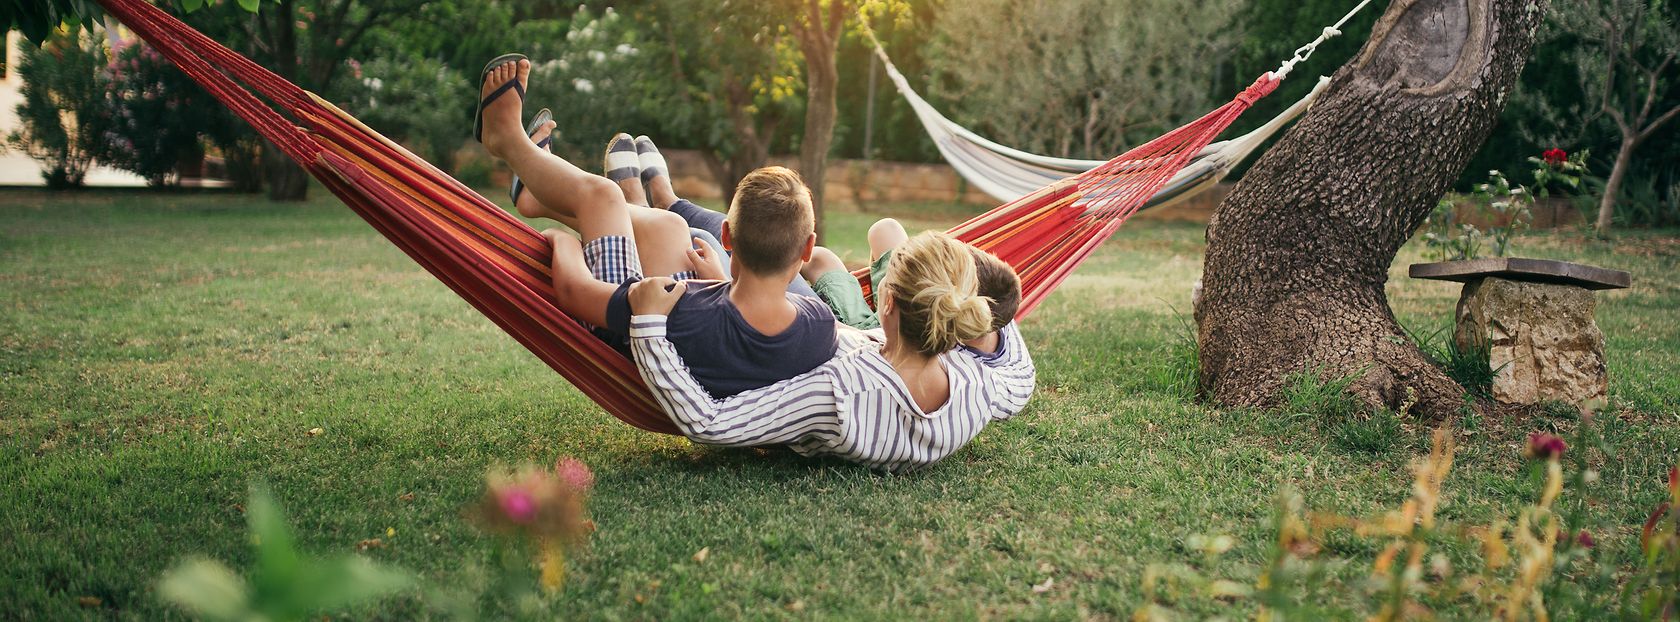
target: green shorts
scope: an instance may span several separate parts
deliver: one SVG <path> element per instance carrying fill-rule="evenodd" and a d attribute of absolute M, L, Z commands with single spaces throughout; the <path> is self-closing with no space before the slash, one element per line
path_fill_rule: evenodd
<path fill-rule="evenodd" d="M 860 329 L 880 328 L 879 318 L 867 303 L 857 278 L 845 270 L 834 270 L 823 274 L 811 282 L 811 287 L 830 308 L 841 323 Z"/>
<path fill-rule="evenodd" d="M 879 308 L 879 293 L 886 274 L 889 263 L 893 253 L 893 249 L 888 249 L 870 265 L 870 279 L 872 295 L 876 298 L 876 307 Z"/>

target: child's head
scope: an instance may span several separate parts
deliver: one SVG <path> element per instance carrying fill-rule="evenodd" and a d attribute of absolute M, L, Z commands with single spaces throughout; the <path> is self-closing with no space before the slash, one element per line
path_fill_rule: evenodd
<path fill-rule="evenodd" d="M 966 245 L 943 233 L 927 232 L 913 237 L 894 250 L 882 288 L 891 306 L 888 316 L 896 315 L 897 333 L 914 349 L 924 355 L 933 356 L 951 349 L 962 341 L 980 337 L 991 330 L 992 316 L 989 300 L 979 295 L 974 256 Z"/>
<path fill-rule="evenodd" d="M 999 330 L 1010 322 L 1014 320 L 1021 301 L 1021 286 L 1019 277 L 1011 266 L 989 252 L 970 246 L 975 261 L 979 295 L 990 299 L 990 308 L 992 317 L 991 330 Z"/>
<path fill-rule="evenodd" d="M 814 241 L 814 214 L 810 192 L 796 172 L 780 166 L 771 166 L 754 170 L 739 182 L 727 216 L 728 239 L 733 258 L 746 270 L 761 275 L 778 274 L 798 265 Z"/>

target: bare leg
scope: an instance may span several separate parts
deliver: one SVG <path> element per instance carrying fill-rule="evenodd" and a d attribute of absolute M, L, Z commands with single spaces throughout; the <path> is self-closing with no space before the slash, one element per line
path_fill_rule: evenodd
<path fill-rule="evenodd" d="M 694 246 L 687 223 L 679 216 L 669 212 L 642 207 L 631 207 L 634 213 L 636 241 L 645 274 L 649 276 L 665 276 L 695 270 L 687 254 Z"/>
<path fill-rule="evenodd" d="M 801 269 L 800 273 L 807 281 L 814 281 L 823 274 L 837 270 L 845 271 L 846 267 L 837 255 L 825 247 L 818 246 L 813 248 L 811 258 Z"/>
<path fill-rule="evenodd" d="M 575 215 L 576 228 L 586 241 L 608 236 L 633 236 L 630 220 L 620 191 L 610 180 L 590 174 L 539 148 L 525 135 L 520 123 L 522 102 L 516 97 L 503 95 L 484 110 L 484 144 L 490 154 L 506 162 L 522 179 L 537 203 L 555 213 L 530 215 L 554 217 L 564 214 Z M 484 91 L 488 91 L 512 78 L 527 79 L 530 65 L 525 59 L 496 68 L 486 77 Z"/>
<path fill-rule="evenodd" d="M 873 224 L 868 231 L 868 242 L 870 246 L 870 254 L 872 262 L 887 252 L 901 245 L 908 240 L 908 235 L 902 224 L 891 218 L 884 218 Z"/>
<path fill-rule="evenodd" d="M 615 182 L 621 189 L 625 201 L 631 204 L 644 207 L 649 205 L 648 199 L 644 192 L 640 179 L 637 176 Z"/>
<path fill-rule="evenodd" d="M 675 193 L 668 175 L 662 174 L 650 177 L 646 185 L 648 204 L 651 208 L 663 210 L 667 209 L 679 199 Z"/>

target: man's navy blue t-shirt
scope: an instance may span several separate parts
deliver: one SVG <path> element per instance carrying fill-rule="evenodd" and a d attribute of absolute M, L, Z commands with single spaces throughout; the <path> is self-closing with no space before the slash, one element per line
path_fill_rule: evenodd
<path fill-rule="evenodd" d="M 667 321 L 667 338 L 674 346 L 696 380 L 716 399 L 723 399 L 748 390 L 759 388 L 808 372 L 833 358 L 837 349 L 836 320 L 828 305 L 817 299 L 790 293 L 786 295 L 797 311 L 794 322 L 779 334 L 767 336 L 752 327 L 729 299 L 730 282 L 718 282 L 702 286 L 703 282 L 690 282 L 688 289 L 672 310 Z M 609 300 L 606 315 L 609 329 L 618 335 L 627 335 L 631 311 L 627 296 L 632 280 L 621 284 Z"/>

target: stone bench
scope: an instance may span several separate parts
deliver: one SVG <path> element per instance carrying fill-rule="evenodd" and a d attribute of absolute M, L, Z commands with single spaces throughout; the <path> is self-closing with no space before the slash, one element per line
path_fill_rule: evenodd
<path fill-rule="evenodd" d="M 1594 320 L 1596 301 L 1594 290 L 1627 288 L 1631 284 L 1628 272 L 1553 260 L 1518 258 L 1492 258 L 1410 265 L 1409 277 L 1453 281 L 1465 283 L 1456 310 L 1454 344 L 1462 351 L 1480 346 L 1489 348 L 1490 365 L 1495 372 L 1491 395 L 1499 402 L 1529 404 L 1555 399 L 1575 404 L 1606 398 L 1608 383 L 1603 337 Z"/>

